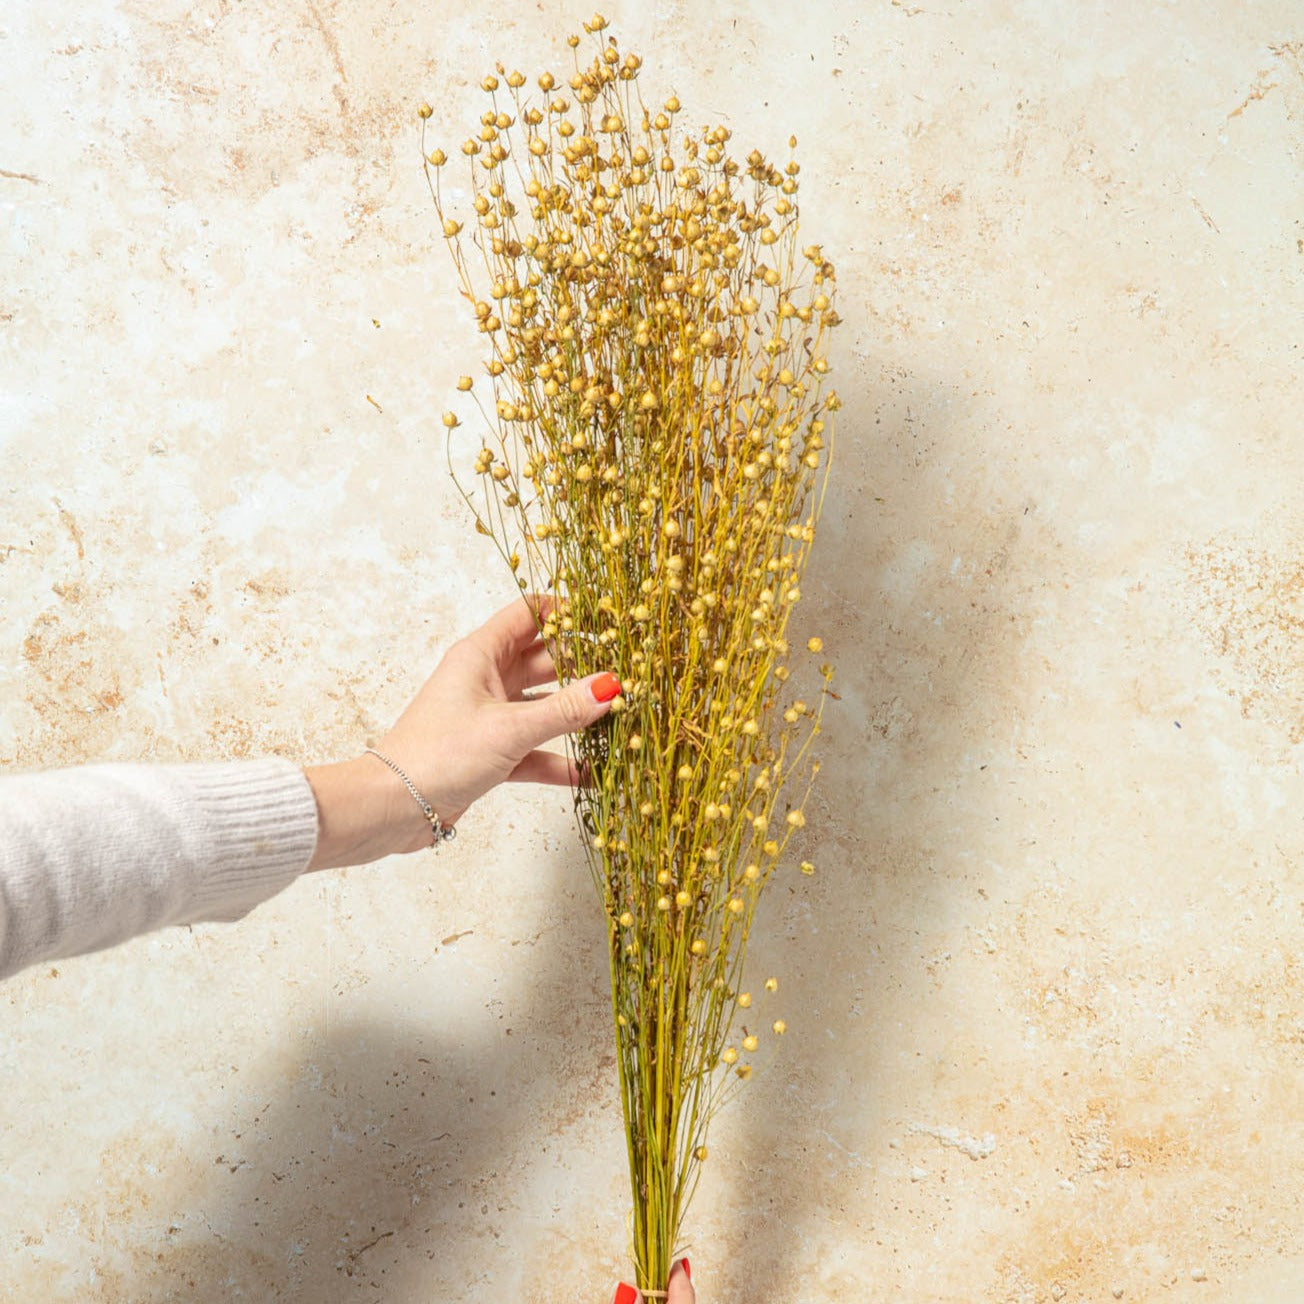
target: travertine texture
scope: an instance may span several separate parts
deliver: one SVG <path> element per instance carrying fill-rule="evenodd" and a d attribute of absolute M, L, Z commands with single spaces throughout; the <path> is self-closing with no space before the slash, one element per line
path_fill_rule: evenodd
<path fill-rule="evenodd" d="M 744 150 L 802 138 L 804 226 L 837 262 L 845 327 L 835 360 L 843 399 L 833 486 L 804 616 L 841 668 L 806 850 L 820 872 L 776 883 L 752 973 L 778 973 L 789 1032 L 776 1059 L 718 1126 L 688 1245 L 703 1301 L 1297 1301 L 1304 1297 L 1304 825 L 1304 452 L 1304 28 L 1297 3 L 753 3 L 619 0 L 608 11 L 623 45 L 645 56 L 644 94 L 678 93 L 690 122 L 726 121 Z M 19 0 L 0 11 L 0 762 L 27 767 L 99 758 L 347 755 L 394 716 L 447 639 L 499 606 L 511 587 L 449 488 L 437 412 L 478 351 L 433 222 L 418 155 L 416 104 L 455 142 L 483 107 L 475 82 L 494 63 L 563 70 L 581 13 L 553 0 L 483 11 L 378 0 Z M 0 1300 L 605 1301 L 625 1261 L 623 1153 L 606 1023 L 603 932 L 561 796 L 496 793 L 466 819 L 454 854 L 313 877 L 235 927 L 172 932 L 16 979 L 0 988 Z"/>

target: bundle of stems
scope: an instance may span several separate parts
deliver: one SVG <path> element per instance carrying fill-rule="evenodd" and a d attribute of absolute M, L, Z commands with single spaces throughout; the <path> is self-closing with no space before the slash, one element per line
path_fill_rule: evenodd
<path fill-rule="evenodd" d="M 484 433 L 464 495 L 523 589 L 538 596 L 541 632 L 563 677 L 615 669 L 623 686 L 612 716 L 573 743 L 589 783 L 575 794 L 587 855 L 608 926 L 611 991 L 631 1185 L 633 1254 L 640 1288 L 663 1291 L 704 1160 L 711 1116 L 752 1073 L 764 1034 L 782 1034 L 784 1021 L 757 1018 L 741 972 L 760 893 L 787 859 L 818 764 L 809 755 L 832 670 L 793 654 L 787 631 L 816 529 L 837 396 L 824 388 L 835 273 L 817 245 L 798 251 L 797 162 L 778 167 L 754 150 L 740 163 L 726 152 L 731 132 L 715 125 L 674 140 L 677 98 L 649 108 L 638 89 L 639 57 L 621 53 L 599 14 L 586 24 L 596 53 L 562 82 L 546 71 L 535 80 L 542 99 L 524 99 L 525 75 L 501 68 L 481 83 L 488 100 L 478 131 L 460 147 L 470 173 L 455 182 L 443 149 L 425 155 L 432 194 L 464 291 L 487 348 Z M 461 417 L 445 414 L 455 481 L 454 430 Z M 813 704 L 795 694 L 803 679 L 815 685 Z"/>

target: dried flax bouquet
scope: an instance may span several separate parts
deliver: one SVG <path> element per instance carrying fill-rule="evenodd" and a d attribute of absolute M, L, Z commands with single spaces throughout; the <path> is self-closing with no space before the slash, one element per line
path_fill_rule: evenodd
<path fill-rule="evenodd" d="M 707 1125 L 716 1110 L 749 1075 L 764 1038 L 784 1032 L 784 1021 L 760 1014 L 742 983 L 744 953 L 762 888 L 786 866 L 816 764 L 808 756 L 832 669 L 817 665 L 818 637 L 791 648 L 787 631 L 815 530 L 836 395 L 823 389 L 829 332 L 835 325 L 833 270 L 816 245 L 797 252 L 797 163 L 776 167 L 755 151 L 740 163 L 726 153 L 731 132 L 717 125 L 676 139 L 677 99 L 649 108 L 638 89 L 639 58 L 620 52 L 599 15 L 585 25 L 597 50 L 563 82 L 545 71 L 532 102 L 520 71 L 484 77 L 487 107 L 457 169 L 439 148 L 426 155 L 432 195 L 488 356 L 483 441 L 463 492 L 525 591 L 539 595 L 541 631 L 567 677 L 614 669 L 623 683 L 615 713 L 573 745 L 592 782 L 576 795 L 589 861 L 608 924 L 612 999 L 631 1183 L 633 1251 L 640 1288 L 664 1290 L 687 1206 L 707 1155 Z M 803 678 L 814 685 L 814 704 L 796 696 Z"/>

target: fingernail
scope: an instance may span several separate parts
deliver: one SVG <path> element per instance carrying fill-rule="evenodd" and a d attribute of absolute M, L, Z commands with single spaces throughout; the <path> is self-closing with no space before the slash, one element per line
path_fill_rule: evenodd
<path fill-rule="evenodd" d="M 637 1293 L 634 1287 L 622 1282 L 618 1284 L 614 1300 L 614 1304 L 633 1304 L 637 1297 Z"/>
<path fill-rule="evenodd" d="M 608 702 L 615 698 L 621 691 L 621 684 L 617 676 L 609 672 L 602 672 L 591 683 L 591 691 L 595 699 L 600 702 Z M 623 1304 L 622 1300 L 617 1304 Z"/>
<path fill-rule="evenodd" d="M 681 1262 L 685 1276 L 691 1280 L 691 1269 L 689 1261 L 687 1257 L 683 1257 Z"/>

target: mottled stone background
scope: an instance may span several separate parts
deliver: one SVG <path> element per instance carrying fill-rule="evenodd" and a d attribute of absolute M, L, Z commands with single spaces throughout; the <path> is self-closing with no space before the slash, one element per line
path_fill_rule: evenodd
<path fill-rule="evenodd" d="M 752 973 L 777 972 L 789 1037 L 719 1128 L 688 1236 L 702 1302 L 1297 1301 L 1304 1297 L 1304 824 L 1304 379 L 1304 18 L 1293 0 L 1122 3 L 616 0 L 607 10 L 622 44 L 644 55 L 646 94 L 678 93 L 690 123 L 725 121 L 744 150 L 802 138 L 804 227 L 836 259 L 845 325 L 835 361 L 844 400 L 832 493 L 803 616 L 841 668 L 806 849 L 820 872 L 777 882 Z M 414 109 L 425 98 L 451 141 L 480 113 L 479 77 L 495 63 L 564 70 L 582 13 L 552 0 L 481 10 L 389 0 L 9 0 L 0 29 L 0 762 L 24 768 L 100 758 L 341 757 L 385 727 L 449 639 L 500 605 L 511 588 L 449 487 L 437 414 L 478 353 L 431 217 Z M 0 1300 L 606 1301 L 625 1260 L 623 1154 L 606 1024 L 602 930 L 562 796 L 496 793 L 467 818 L 453 854 L 312 877 L 236 926 L 176 931 L 21 977 L 0 989 Z"/>

